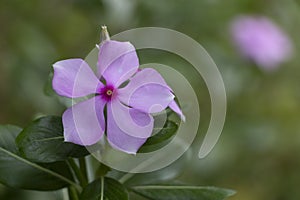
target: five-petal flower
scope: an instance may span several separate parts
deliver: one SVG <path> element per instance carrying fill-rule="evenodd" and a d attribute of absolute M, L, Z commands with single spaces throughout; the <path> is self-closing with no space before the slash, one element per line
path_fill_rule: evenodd
<path fill-rule="evenodd" d="M 106 131 L 108 141 L 112 147 L 127 153 L 135 154 L 139 149 L 151 135 L 153 128 L 154 120 L 151 114 L 163 111 L 168 106 L 177 113 L 184 119 L 184 116 L 174 100 L 173 92 L 161 76 L 156 70 L 149 68 L 138 70 L 139 62 L 134 46 L 128 42 L 121 42 L 110 40 L 101 42 L 99 49 L 98 64 L 97 62 L 98 72 L 96 76 L 86 62 L 81 59 L 70 59 L 57 62 L 53 65 L 54 69 L 53 88 L 59 95 L 71 98 L 77 98 L 94 94 L 94 97 L 76 104 L 64 112 L 63 117 L 64 135 L 65 141 L 86 146 L 96 144 L 103 136 Z M 106 117 L 103 115 L 106 107 Z M 105 84 L 100 81 L 104 80 Z"/>

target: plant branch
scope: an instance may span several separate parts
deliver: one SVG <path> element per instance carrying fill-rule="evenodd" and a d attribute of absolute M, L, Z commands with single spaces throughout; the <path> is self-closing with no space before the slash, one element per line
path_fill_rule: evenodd
<path fill-rule="evenodd" d="M 79 200 L 78 194 L 76 190 L 73 186 L 69 186 L 71 187 L 68 187 L 68 191 L 69 197 L 70 200 Z"/>
<path fill-rule="evenodd" d="M 121 177 L 118 181 L 123 184 L 133 177 L 135 174 L 133 173 L 126 173 L 125 175 Z"/>
<path fill-rule="evenodd" d="M 85 158 L 83 157 L 84 158 L 79 158 L 79 164 L 81 172 L 84 178 L 87 182 L 88 184 L 88 180 L 87 167 Z"/>
<path fill-rule="evenodd" d="M 99 200 L 104 200 L 104 178 L 102 175 L 101 180 L 101 199 Z"/>
<path fill-rule="evenodd" d="M 84 187 L 87 185 L 87 181 L 82 173 L 80 169 L 77 165 L 73 159 L 69 159 L 68 162 L 71 167 L 73 170 L 81 186 Z"/>

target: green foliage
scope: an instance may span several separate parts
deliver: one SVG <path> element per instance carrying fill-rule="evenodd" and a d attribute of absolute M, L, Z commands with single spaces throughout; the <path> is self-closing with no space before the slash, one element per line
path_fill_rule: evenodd
<path fill-rule="evenodd" d="M 45 165 L 34 163 L 28 160 L 21 157 L 15 144 L 15 139 L 21 130 L 19 127 L 7 125 L 8 126 L 0 126 L 0 182 L 6 185 L 11 187 L 23 189 L 42 190 L 56 190 L 64 187 L 70 185 L 68 184 L 73 184 L 71 172 L 70 172 L 66 163 L 62 162 L 50 163 Z"/>
<path fill-rule="evenodd" d="M 47 116 L 38 119 L 34 121 L 20 133 L 16 140 L 17 145 L 22 155 L 23 156 L 35 162 L 41 162 L 46 163 L 50 162 L 63 161 L 70 157 L 82 157 L 89 154 L 85 147 L 84 147 L 70 143 L 64 142 L 62 121 L 61 117 Z"/>
<path fill-rule="evenodd" d="M 96 180 L 88 185 L 83 191 L 80 197 L 80 200 L 97 200 L 101 199 L 110 200 L 128 200 L 128 193 L 126 189 L 122 184 L 115 180 L 110 178 L 102 178 L 97 180 Z"/>
<path fill-rule="evenodd" d="M 154 151 L 164 146 L 171 141 L 171 140 L 176 133 L 178 126 L 175 122 L 169 121 L 167 121 L 163 128 L 156 134 L 153 136 L 147 139 L 146 143 L 140 148 L 138 152 L 141 153 L 145 153 L 149 152 Z"/>
<path fill-rule="evenodd" d="M 96 173 L 96 177 L 98 177 L 105 176 L 110 170 L 111 172 L 111 168 L 102 163 L 100 163 L 100 165 L 97 169 L 95 175 Z"/>
<path fill-rule="evenodd" d="M 81 147 L 71 144 L 65 144 L 62 140 L 62 129 L 61 118 L 57 117 L 49 116 L 36 120 L 23 130 L 18 127 L 9 125 L 5 126 L 0 126 L 0 182 L 8 186 L 15 188 L 37 190 L 45 191 L 50 190 L 57 190 L 69 186 L 73 189 L 71 193 L 75 199 L 80 187 L 74 181 L 68 165 L 64 162 L 54 162 L 52 161 L 64 160 L 71 156 L 83 156 Z M 222 200 L 234 193 L 231 191 L 222 189 L 207 187 L 185 186 L 133 186 L 130 190 L 149 199 L 160 200 L 166 200 L 170 199 L 175 200 L 189 199 L 214 200 Z M 114 179 L 103 176 L 111 169 L 103 164 L 96 173 L 100 178 L 87 185 L 83 190 L 80 196 L 80 200 L 97 200 L 101 199 L 110 200 L 128 200 L 129 196 L 126 187 Z M 165 133 L 168 135 L 170 129 L 173 136 L 177 129 L 177 125 L 169 121 L 160 133 L 162 135 L 148 142 L 152 144 L 163 143 L 171 137 L 163 137 Z M 78 179 L 86 171 L 81 172 L 78 168 L 75 173 Z M 33 160 L 43 162 L 52 162 L 43 164 L 31 161 Z M 20 154 L 18 147 L 21 149 L 23 154 Z M 148 175 L 152 176 L 156 173 L 149 173 Z M 143 184 L 142 179 L 139 179 L 140 184 Z M 17 140 L 18 148 L 14 142 Z M 176 166 L 175 171 L 179 168 Z"/>
<path fill-rule="evenodd" d="M 229 190 L 212 187 L 208 187 L 188 186 L 171 186 L 149 185 L 147 186 L 137 186 L 132 188 L 132 190 L 136 193 L 145 197 L 152 200 L 223 200 L 228 197 L 233 195 L 234 193 L 233 191 Z"/>

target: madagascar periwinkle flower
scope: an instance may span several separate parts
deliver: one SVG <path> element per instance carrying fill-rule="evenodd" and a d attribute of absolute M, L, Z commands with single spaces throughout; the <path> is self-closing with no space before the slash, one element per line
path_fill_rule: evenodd
<path fill-rule="evenodd" d="M 57 62 L 53 65 L 54 68 L 53 87 L 57 94 L 71 98 L 75 98 L 89 96 L 89 99 L 76 104 L 66 110 L 63 115 L 63 119 L 64 135 L 65 141 L 86 146 L 92 145 L 98 142 L 106 132 L 109 144 L 114 148 L 127 153 L 135 154 L 139 149 L 151 135 L 153 128 L 154 120 L 151 114 L 160 112 L 169 107 L 184 119 L 182 112 L 174 100 L 174 95 L 171 89 L 162 77 L 156 70 L 149 68 L 139 69 L 139 61 L 134 46 L 128 42 L 122 42 L 110 40 L 100 42 L 97 67 L 98 72 L 96 76 L 87 63 L 83 60 L 78 58 L 65 60 Z"/>
<path fill-rule="evenodd" d="M 266 70 L 270 70 L 275 69 L 283 62 L 290 58 L 292 51 L 292 45 L 287 35 L 274 23 L 269 19 L 265 17 L 242 16 L 235 19 L 232 24 L 231 29 L 233 39 L 237 46 L 240 51 L 244 56 L 253 61 L 259 66 Z"/>

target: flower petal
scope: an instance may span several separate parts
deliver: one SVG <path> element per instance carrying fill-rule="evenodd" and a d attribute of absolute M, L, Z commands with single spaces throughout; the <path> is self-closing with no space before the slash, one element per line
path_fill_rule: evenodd
<path fill-rule="evenodd" d="M 139 62 L 134 46 L 128 42 L 121 42 L 110 40 L 102 42 L 99 49 L 98 66 L 98 77 L 103 76 L 108 84 L 111 84 L 117 87 L 132 76 L 138 70 Z"/>
<path fill-rule="evenodd" d="M 135 89 L 137 85 L 143 85 L 147 83 L 154 83 L 162 85 L 168 88 L 171 92 L 172 90 L 168 85 L 164 79 L 155 69 L 149 68 L 144 68 L 139 71 L 131 78 L 129 84 L 126 86 L 131 89 L 129 90 L 134 90 L 134 87 Z"/>
<path fill-rule="evenodd" d="M 152 135 L 151 134 L 153 129 L 154 121 L 153 117 L 149 114 L 133 108 L 130 108 L 124 105 L 117 99 L 114 100 L 113 100 L 109 103 L 111 106 L 112 116 L 115 122 L 119 128 L 120 129 L 127 134 L 134 137 L 143 138 L 147 138 Z"/>
<path fill-rule="evenodd" d="M 53 88 L 59 95 L 74 98 L 86 96 L 90 94 L 96 93 L 97 88 L 102 84 L 95 75 L 91 69 L 85 61 L 81 59 L 69 59 L 57 62 L 53 65 L 54 69 L 53 83 L 52 81 Z"/>
<path fill-rule="evenodd" d="M 166 108 L 171 102 L 174 98 L 170 88 L 166 83 L 159 73 L 155 69 L 146 68 L 136 74 L 130 81 L 126 87 L 118 90 L 118 96 L 121 101 L 126 104 L 136 109 L 138 109 L 144 112 L 151 113 L 160 112 Z"/>
<path fill-rule="evenodd" d="M 169 105 L 170 109 L 171 109 L 178 114 L 183 122 L 185 122 L 185 118 L 186 119 L 184 114 L 182 112 L 178 105 L 175 101 L 174 99 Z"/>
<path fill-rule="evenodd" d="M 126 111 L 121 108 L 121 111 L 114 107 L 121 105 L 120 101 L 119 103 L 113 104 L 109 103 L 107 107 L 107 138 L 109 142 L 112 147 L 121 151 L 131 154 L 135 154 L 138 150 L 145 142 L 147 139 L 147 137 L 141 138 L 143 137 L 134 137 L 132 132 L 127 132 L 126 127 L 130 130 L 136 127 L 147 124 L 150 120 L 150 124 L 152 127 L 148 126 L 140 133 L 146 136 L 150 137 L 153 127 L 153 118 L 136 110 L 123 106 L 127 109 Z M 130 118 L 121 118 L 129 114 L 130 110 L 134 110 Z M 117 111 L 119 113 L 113 113 Z M 119 102 L 117 101 L 111 101 L 114 102 Z M 141 136 L 140 134 L 136 136 Z M 134 132 L 137 134 L 137 131 Z"/>
<path fill-rule="evenodd" d="M 81 145 L 86 146 L 94 144 L 100 140 L 103 135 L 105 128 L 105 124 L 103 111 L 105 103 L 99 95 L 95 97 L 90 99 L 86 101 L 81 102 L 66 110 L 63 115 L 63 119 L 64 133 L 65 141 L 70 142 Z"/>

